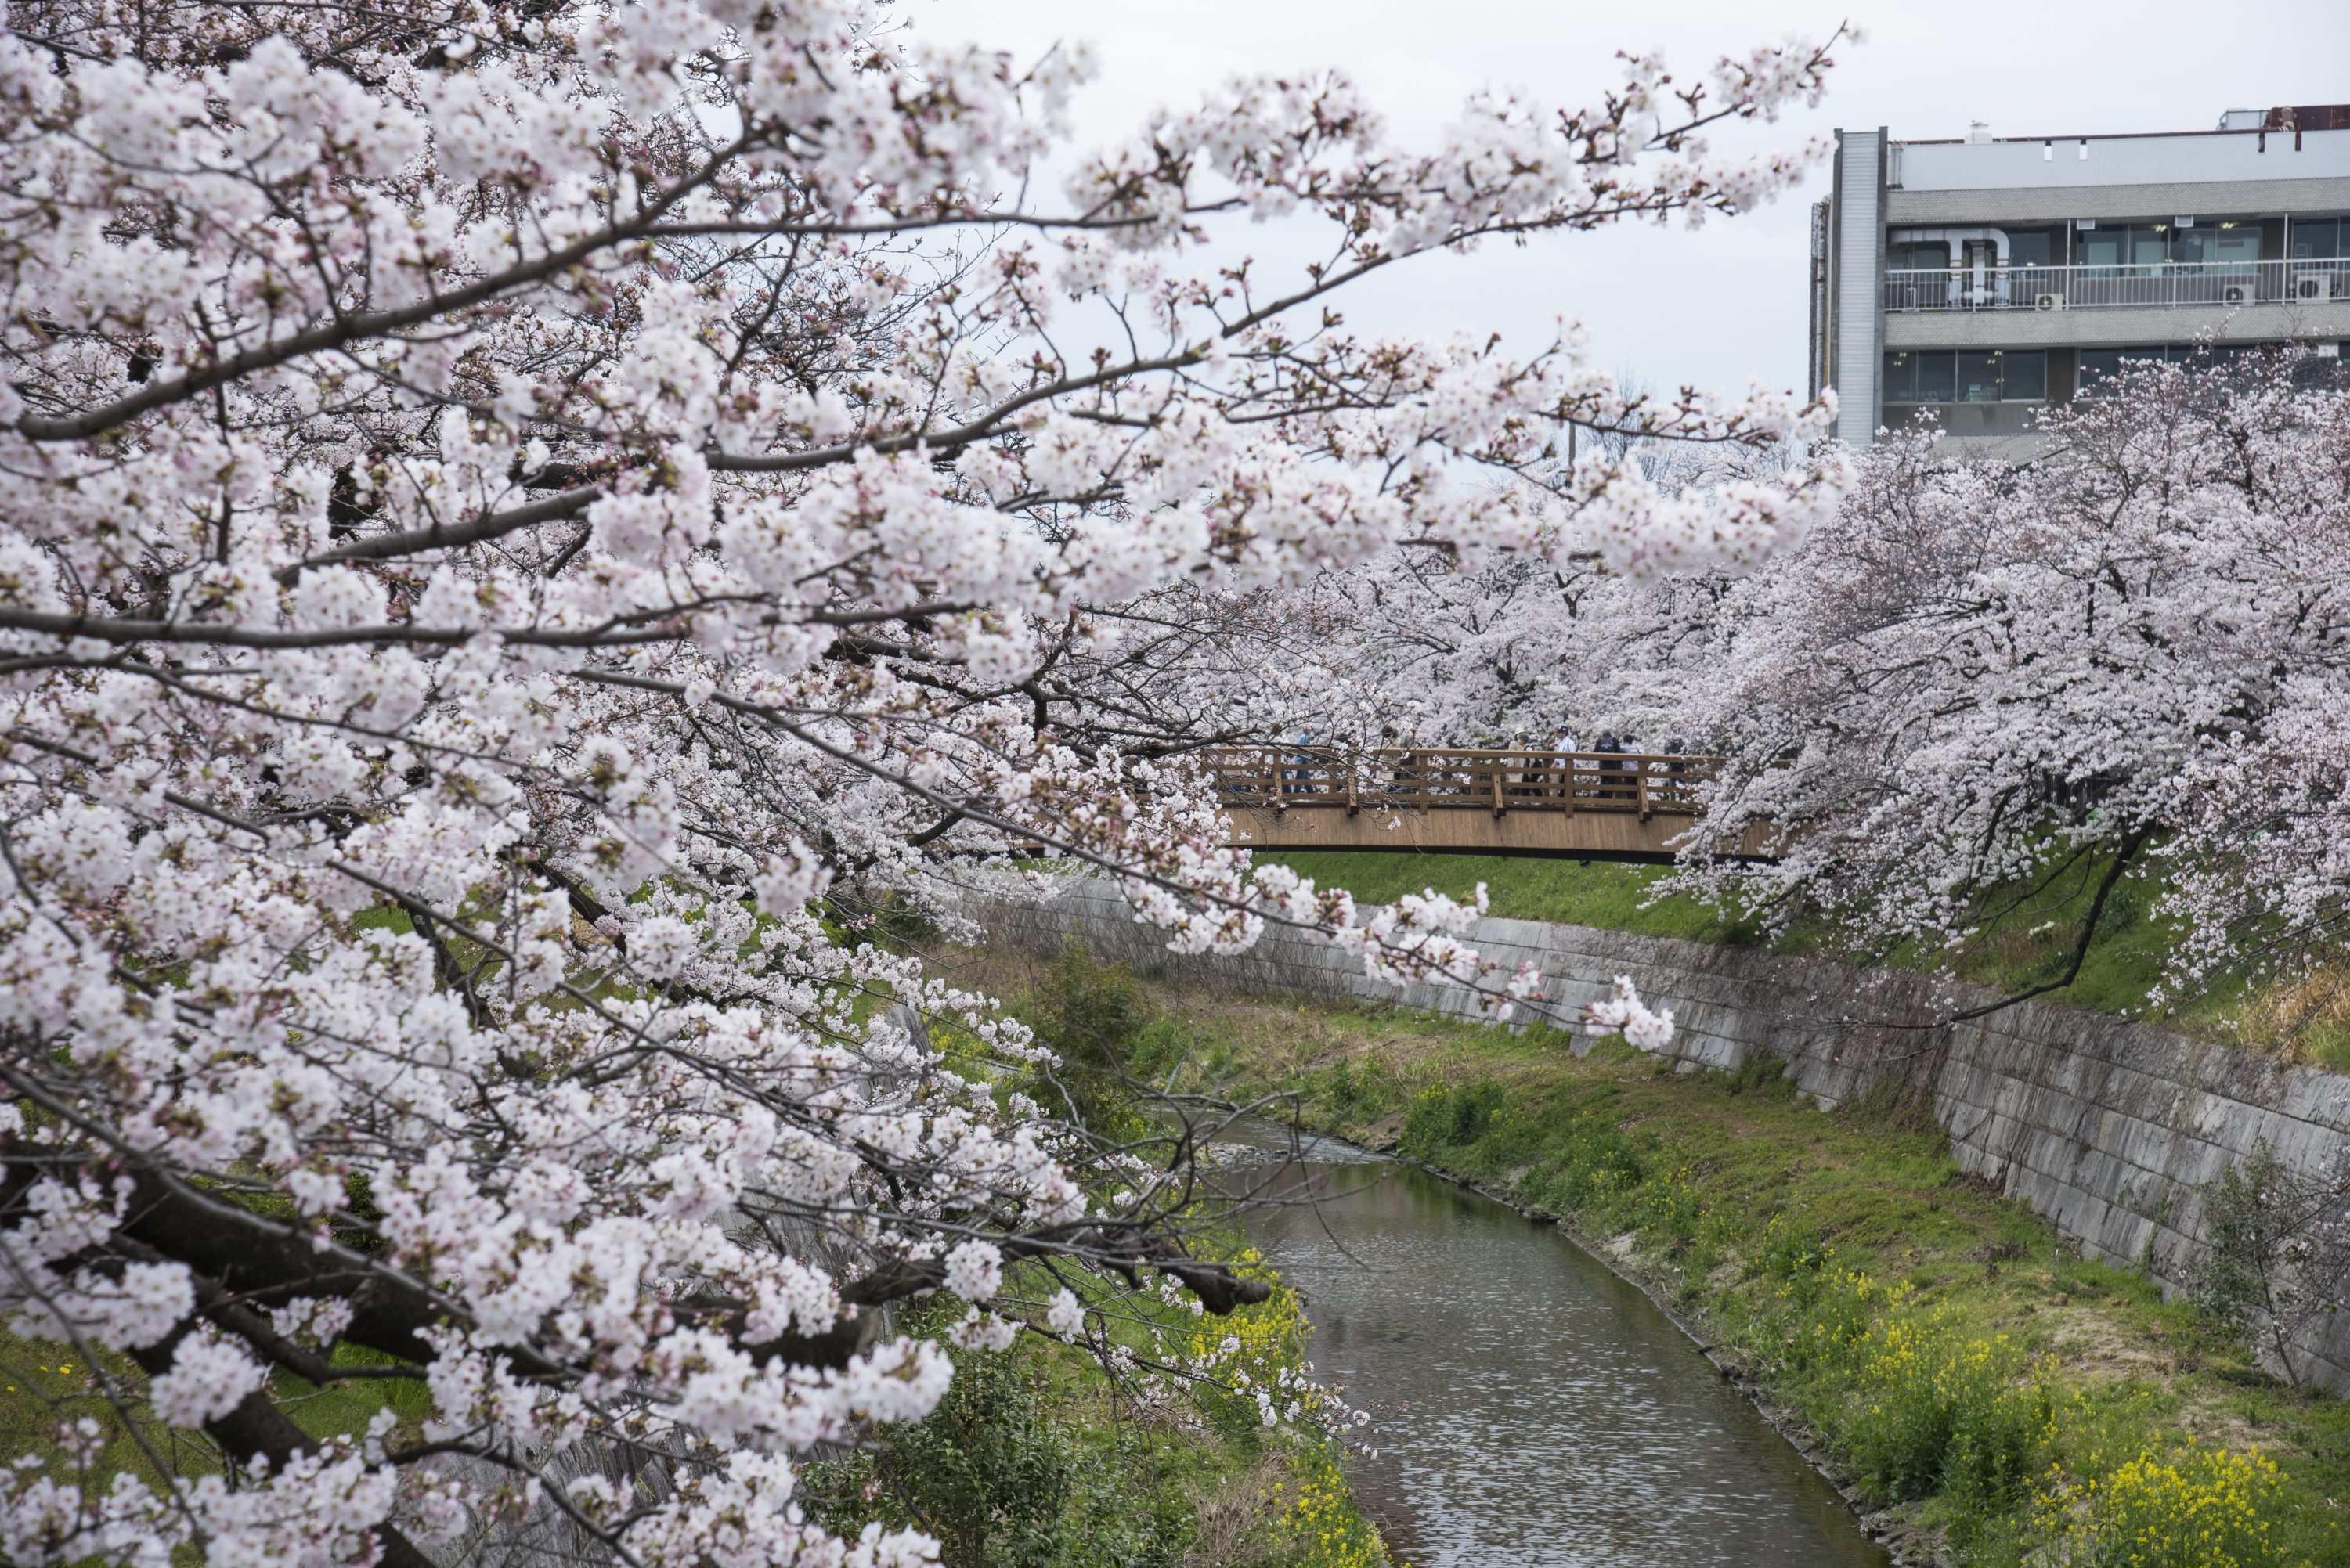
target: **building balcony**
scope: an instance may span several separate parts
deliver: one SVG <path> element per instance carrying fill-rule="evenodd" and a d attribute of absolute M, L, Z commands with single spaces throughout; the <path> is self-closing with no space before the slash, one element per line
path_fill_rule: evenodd
<path fill-rule="evenodd" d="M 2230 308 L 2266 305 L 2305 307 L 2350 303 L 2350 259 L 2291 260 L 1897 269 L 1883 274 L 1882 307 L 1889 316 L 1927 313 L 2037 312 L 2109 309 Z"/>

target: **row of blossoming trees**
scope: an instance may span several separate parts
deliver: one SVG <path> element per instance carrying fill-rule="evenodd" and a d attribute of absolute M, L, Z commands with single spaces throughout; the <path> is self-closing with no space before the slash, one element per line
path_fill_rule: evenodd
<path fill-rule="evenodd" d="M 1635 574 L 1752 563 L 1831 511 L 1847 474 L 1832 452 L 1691 488 L 1606 462 L 1555 468 L 1564 426 L 1746 451 L 1817 437 L 1826 410 L 1786 397 L 1630 399 L 1580 363 L 1572 339 L 1528 355 L 1352 336 L 1335 301 L 1367 274 L 1482 240 L 1738 212 L 1783 188 L 1805 158 L 1720 159 L 1703 133 L 1817 95 L 1822 49 L 1768 47 L 1684 83 L 1642 57 L 1590 109 L 1481 98 L 1435 151 L 1400 151 L 1341 78 L 1252 78 L 1038 178 L 1079 62 L 931 47 L 838 0 L 582 5 L 399 0 L 366 7 L 25 0 L 0 36 L 0 1301 L 13 1333 L 69 1345 L 96 1399 L 0 1459 L 0 1560 L 419 1564 L 493 1517 L 556 1518 L 583 1556 L 643 1564 L 915 1562 L 918 1535 L 833 1542 L 794 1502 L 796 1456 L 932 1407 L 950 1363 L 888 1329 L 890 1304 L 943 1289 L 967 1301 L 962 1340 L 1097 1336 L 1101 1283 L 1180 1290 L 1214 1313 L 1262 1293 L 1202 1247 L 1186 1163 L 1110 1147 L 1008 1087 L 1049 1072 L 1015 1023 L 845 930 L 843 912 L 940 895 L 1030 845 L 1111 873 L 1177 946 L 1237 950 L 1272 921 L 1313 927 L 1378 970 L 1526 992 L 1461 944 L 1457 909 L 1362 926 L 1342 894 L 1248 873 L 1182 756 L 1287 709 L 1231 656 L 1271 592 L 1399 550 L 1454 567 L 1524 558 Z M 1324 235 L 1315 265 L 1275 277 L 1208 248 L 1222 224 L 1254 216 Z M 320 1438 L 286 1407 L 302 1384 L 398 1390 L 367 1430 Z M 976 1043 L 950 1064 L 925 1023 Z"/>
<path fill-rule="evenodd" d="M 2126 876 L 2158 884 L 2179 938 L 2161 995 L 2182 995 L 2220 965 L 2338 961 L 2350 892 L 2345 842 L 2350 784 L 2350 400 L 2335 358 L 2289 348 L 2244 355 L 2211 347 L 2172 365 L 2144 363 L 2043 420 L 2035 452 L 1954 456 L 1929 427 L 1872 447 L 1837 514 L 1756 573 L 1699 572 L 1644 582 L 1578 559 L 1498 558 L 1475 569 L 1434 572 L 1399 551 L 1297 589 L 1286 621 L 1315 628 L 1315 639 L 1266 645 L 1324 734 L 1438 740 L 1610 729 L 1722 756 L 1721 781 L 1686 856 L 1684 883 L 1786 919 L 1804 911 L 1841 916 L 1866 943 L 1960 943 L 1998 920 L 2026 929 L 2060 905 L 2094 917 Z M 1708 860 L 1757 820 L 1782 829 L 1788 853 L 1767 867 Z M 1687 453 L 1634 449 L 1624 461 L 1689 473 Z M 1707 456 L 1694 472 L 1772 463 L 1771 452 Z"/>

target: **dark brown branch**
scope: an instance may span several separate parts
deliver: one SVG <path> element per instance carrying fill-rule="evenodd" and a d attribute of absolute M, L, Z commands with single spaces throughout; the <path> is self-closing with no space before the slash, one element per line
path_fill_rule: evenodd
<path fill-rule="evenodd" d="M 411 304 L 390 309 L 341 314 L 305 332 L 269 341 L 170 380 L 148 382 L 141 389 L 101 407 L 64 418 L 20 417 L 16 429 L 28 440 L 46 442 L 89 439 L 150 412 L 307 356 L 332 351 L 356 340 L 386 336 L 427 324 L 571 269 L 608 249 L 641 239 L 675 203 L 711 181 L 748 144 L 747 137 L 719 151 L 690 177 L 660 193 L 635 217 L 459 289 L 432 293 Z"/>
<path fill-rule="evenodd" d="M 2077 978 L 2096 933 L 2104 909 L 2112 892 L 2135 860 L 2152 830 L 2141 827 L 2129 836 L 2102 878 L 2084 922 L 2068 967 L 2061 977 L 1982 1006 L 1953 1013 L 1947 1022 L 1957 1023 L 1986 1016 L 2037 996 L 2069 987 Z"/>

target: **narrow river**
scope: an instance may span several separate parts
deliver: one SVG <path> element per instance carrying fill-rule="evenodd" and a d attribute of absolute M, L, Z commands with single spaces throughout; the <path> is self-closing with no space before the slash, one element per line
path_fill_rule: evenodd
<path fill-rule="evenodd" d="M 1345 1385 L 1350 1402 L 1374 1410 L 1380 1457 L 1361 1467 L 1357 1485 L 1404 1557 L 1417 1568 L 1886 1568 L 1891 1559 L 1866 1537 L 1833 1490 L 1646 1297 L 1555 1231 L 1442 1179 L 1325 1141 L 1278 1179 L 1293 1197 L 1308 1187 L 1316 1200 L 1263 1210 L 1253 1225 L 1260 1245 L 1307 1297 L 1317 1373 Z M 1236 1158 L 1277 1161 L 1289 1148 L 1286 1132 L 1265 1124 L 1240 1135 Z"/>

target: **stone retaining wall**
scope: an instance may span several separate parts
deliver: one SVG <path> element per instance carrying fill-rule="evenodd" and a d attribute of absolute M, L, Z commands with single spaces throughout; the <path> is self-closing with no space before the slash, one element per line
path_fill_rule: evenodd
<path fill-rule="evenodd" d="M 2200 1187 L 2265 1139 L 2281 1157 L 2306 1169 L 2333 1171 L 2350 1145 L 2350 1078 L 2266 1059 L 2104 1014 L 2030 1002 L 1954 1025 L 1936 1022 L 1996 999 L 1996 994 L 1908 973 L 1560 924 L 1487 918 L 1470 939 L 1507 968 L 1532 960 L 1545 977 L 1544 1000 L 1564 1017 L 1607 992 L 1617 974 L 1631 974 L 1648 1005 L 1673 1009 L 1678 1028 L 1669 1053 L 1687 1070 L 1734 1067 L 1757 1049 L 1780 1057 L 1803 1093 L 1831 1107 L 1885 1078 L 1927 1076 L 1958 1160 L 2042 1214 L 2094 1256 L 2147 1269 L 2168 1291 L 2180 1288 L 2203 1250 Z M 1244 991 L 1383 1002 L 1440 1012 L 1465 1012 L 1462 992 L 1374 981 L 1343 954 L 1289 930 L 1271 930 L 1252 952 L 1233 957 L 1171 955 L 1156 931 L 1137 922 L 1111 886 L 1074 877 L 1045 902 L 993 902 L 969 910 L 997 942 L 1028 950 L 1054 951 L 1074 933 L 1100 958 L 1184 982 Z M 2350 1390 L 2350 1314 L 2310 1345 L 2316 1376 Z"/>

